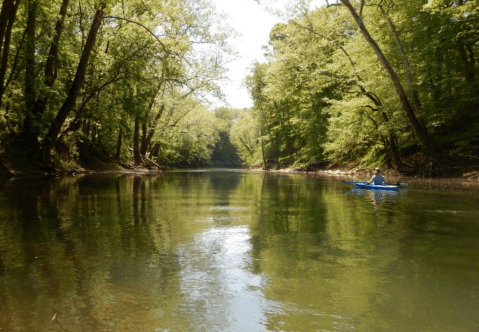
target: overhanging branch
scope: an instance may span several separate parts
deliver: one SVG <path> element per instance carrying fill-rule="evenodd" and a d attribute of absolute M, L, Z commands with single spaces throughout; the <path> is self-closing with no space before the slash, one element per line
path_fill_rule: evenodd
<path fill-rule="evenodd" d="M 143 28 L 155 38 L 161 46 L 166 54 L 170 54 L 171 52 L 167 50 L 167 49 L 163 42 L 147 27 L 141 23 L 126 18 L 115 16 L 106 16 L 103 18 L 107 19 L 111 19 L 122 20 L 138 25 Z"/>

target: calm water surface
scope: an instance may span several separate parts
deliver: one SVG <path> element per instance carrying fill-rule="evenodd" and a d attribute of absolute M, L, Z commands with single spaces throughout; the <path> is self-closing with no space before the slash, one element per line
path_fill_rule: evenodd
<path fill-rule="evenodd" d="M 379 193 L 356 191 L 337 180 L 314 177 L 251 173 L 238 171 L 201 171 L 142 176 L 130 174 L 92 175 L 51 179 L 19 179 L 0 182 L 0 331 L 409 331 L 479 331 L 479 191 L 477 186 L 457 185 L 435 181 L 411 181 L 409 188 L 398 193 Z"/>

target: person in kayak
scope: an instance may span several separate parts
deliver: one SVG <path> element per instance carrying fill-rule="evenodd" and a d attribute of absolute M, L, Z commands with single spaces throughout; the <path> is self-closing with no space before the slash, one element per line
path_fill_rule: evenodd
<path fill-rule="evenodd" d="M 373 176 L 369 182 L 370 184 L 379 185 L 385 185 L 385 178 L 380 172 L 380 168 L 378 167 L 374 170 L 376 170 L 376 174 L 374 175 Z"/>

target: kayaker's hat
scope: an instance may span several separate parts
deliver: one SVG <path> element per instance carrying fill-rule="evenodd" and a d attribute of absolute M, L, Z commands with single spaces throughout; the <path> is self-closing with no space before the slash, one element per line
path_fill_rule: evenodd
<path fill-rule="evenodd" d="M 375 170 L 378 172 L 380 171 L 380 168 L 378 167 L 377 166 Z"/>

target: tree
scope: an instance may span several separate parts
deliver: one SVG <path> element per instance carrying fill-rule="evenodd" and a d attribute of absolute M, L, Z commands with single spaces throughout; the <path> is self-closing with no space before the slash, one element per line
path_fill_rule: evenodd
<path fill-rule="evenodd" d="M 51 42 L 50 49 L 45 65 L 44 74 L 44 85 L 34 103 L 30 98 L 27 98 L 27 113 L 23 130 L 27 143 L 33 147 L 38 147 L 38 138 L 40 131 L 41 119 L 45 111 L 51 89 L 57 77 L 58 65 L 58 48 L 62 33 L 66 14 L 69 3 L 69 0 L 63 0 L 55 27 L 55 31 Z M 30 67 L 28 76 L 25 83 L 35 85 L 35 77 L 32 76 L 32 72 L 33 68 Z M 34 44 L 34 41 L 30 41 L 26 45 Z M 36 97 L 34 92 L 32 91 L 32 99 Z M 28 54 L 32 53 L 33 51 L 29 49 Z M 33 86 L 27 89 L 29 90 L 33 90 Z M 33 30 L 34 35 L 34 29 L 26 29 L 29 31 Z M 33 35 L 30 39 L 34 39 Z M 34 56 L 30 62 L 34 60 Z"/>
<path fill-rule="evenodd" d="M 251 111 L 243 112 L 230 129 L 230 135 L 231 141 L 238 151 L 238 153 L 244 164 L 251 166 L 262 162 L 260 134 L 260 129 L 258 125 L 258 121 L 252 116 Z"/>
<path fill-rule="evenodd" d="M 83 83 L 89 59 L 96 41 L 97 34 L 101 24 L 106 4 L 102 3 L 97 8 L 91 24 L 90 29 L 76 72 L 74 79 L 67 97 L 50 126 L 49 130 L 42 143 L 43 147 L 43 160 L 45 161 L 49 160 L 49 156 L 51 151 L 54 147 L 63 125 L 67 117 L 73 108 Z"/>
<path fill-rule="evenodd" d="M 428 153 L 435 157 L 437 156 L 437 148 L 427 131 L 419 122 L 416 117 L 414 110 L 396 72 L 385 55 L 382 50 L 369 32 L 362 19 L 362 12 L 365 4 L 364 0 L 361 0 L 360 5 L 360 12 L 358 13 L 356 9 L 349 0 L 340 0 L 341 3 L 348 9 L 355 21 L 361 33 L 377 56 L 379 61 L 387 72 L 395 88 L 398 97 L 401 102 L 402 107 L 410 123 L 420 140 L 424 145 Z"/>
<path fill-rule="evenodd" d="M 17 0 L 12 8 L 13 0 L 5 0 L 2 8 L 2 12 L 0 15 L 0 51 L 1 55 L 0 68 L 0 106 L 1 108 L 4 91 L 5 76 L 7 71 L 10 49 L 13 28 L 17 13 L 21 0 Z M 5 39 L 3 43 L 3 30 L 5 27 Z M 7 18 L 6 16 L 9 11 L 8 23 L 4 22 Z M 3 52 L 1 51 L 3 46 Z M 3 26 L 6 24 L 6 27 Z"/>

